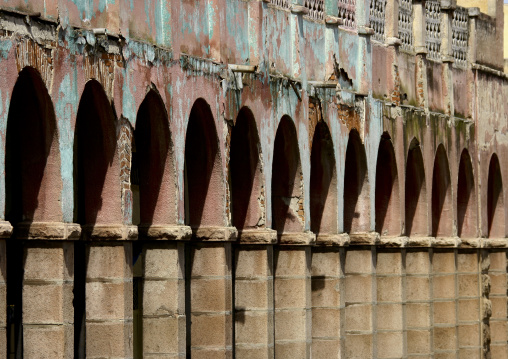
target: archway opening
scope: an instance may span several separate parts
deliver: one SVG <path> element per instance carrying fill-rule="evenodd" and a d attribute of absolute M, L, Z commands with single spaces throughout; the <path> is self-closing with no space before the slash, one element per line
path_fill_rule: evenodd
<path fill-rule="evenodd" d="M 384 236 L 400 235 L 401 230 L 400 223 L 400 204 L 399 189 L 398 174 L 394 149 L 389 134 L 384 134 L 381 139 L 378 151 L 376 170 L 376 190 L 375 199 L 376 231 Z"/>
<path fill-rule="evenodd" d="M 244 229 L 255 228 L 264 224 L 264 215 L 261 208 L 260 199 L 262 183 L 259 139 L 255 120 L 251 111 L 247 108 L 243 108 L 239 113 L 234 127 L 232 131 L 230 153 L 230 168 L 231 188 L 232 220 L 233 224 L 240 232 Z"/>
<path fill-rule="evenodd" d="M 135 143 L 133 147 L 131 181 L 134 201 L 133 210 L 133 224 L 149 225 L 154 224 L 176 224 L 177 213 L 176 196 L 176 176 L 174 163 L 173 148 L 168 119 L 164 104 L 159 95 L 154 90 L 150 90 L 139 107 L 134 135 Z"/>
<path fill-rule="evenodd" d="M 337 233 L 337 186 L 336 165 L 333 142 L 329 129 L 325 122 L 320 122 L 316 125 L 312 143 L 311 158 L 310 197 L 310 207 L 311 229 L 315 234 L 326 233 Z"/>
<path fill-rule="evenodd" d="M 474 186 L 474 178 L 471 159 L 468 152 L 465 148 L 462 152 L 459 165 L 457 197 L 457 235 L 460 237 L 469 238 L 473 238 L 477 236 L 476 196 Z"/>
<path fill-rule="evenodd" d="M 453 215 L 451 193 L 451 182 L 449 166 L 446 151 L 443 145 L 440 144 L 436 152 L 433 171 L 432 196 L 432 236 L 436 237 L 451 236 L 453 227 Z"/>
<path fill-rule="evenodd" d="M 224 225 L 224 189 L 222 168 L 219 150 L 219 144 L 213 116 L 209 106 L 204 99 L 197 99 L 192 108 L 187 129 L 185 150 L 186 208 L 186 223 L 193 228 L 197 228 L 201 226 Z"/>
<path fill-rule="evenodd" d="M 425 236 L 428 234 L 427 229 L 427 204 L 426 185 L 423 158 L 419 142 L 414 138 L 409 147 L 406 169 L 406 179 L 405 183 L 406 187 L 405 196 L 405 231 L 407 236 Z"/>
<path fill-rule="evenodd" d="M 277 231 L 278 235 L 288 232 L 301 232 L 303 228 L 304 215 L 303 210 L 303 183 L 296 129 L 292 120 L 288 116 L 284 116 L 280 121 L 275 138 L 273 163 L 272 166 L 272 228 Z"/>
<path fill-rule="evenodd" d="M 489 166 L 488 185 L 487 212 L 488 210 L 488 236 L 495 238 L 505 238 L 505 218 L 504 207 L 503 188 L 502 179 L 499 161 L 497 155 L 493 154 L 491 158 Z"/>
<path fill-rule="evenodd" d="M 5 219 L 15 225 L 21 222 L 46 221 L 62 222 L 61 195 L 62 186 L 57 128 L 53 105 L 45 85 L 39 74 L 35 69 L 27 67 L 20 72 L 12 93 L 7 122 L 5 156 Z M 7 307 L 9 311 L 7 319 L 7 348 L 3 349 L 15 358 L 23 356 L 23 292 L 24 250 L 22 241 L 12 239 L 7 242 L 7 252 L 9 256 L 7 263 Z M 28 228 L 24 226 L 16 230 L 19 232 Z"/>
<path fill-rule="evenodd" d="M 359 134 L 356 130 L 351 130 L 346 152 L 344 186 L 344 232 L 351 233 L 366 232 L 370 230 L 369 184 L 368 179 L 366 153 Z"/>

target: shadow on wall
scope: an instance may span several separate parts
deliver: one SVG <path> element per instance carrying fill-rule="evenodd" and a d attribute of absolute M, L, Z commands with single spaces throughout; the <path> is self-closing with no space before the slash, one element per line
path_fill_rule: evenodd
<path fill-rule="evenodd" d="M 186 224 L 194 228 L 213 225 L 218 226 L 224 225 L 224 193 L 222 166 L 219 151 L 219 144 L 214 119 L 209 106 L 204 99 L 197 99 L 192 108 L 187 129 L 185 151 L 185 186 Z"/>
<path fill-rule="evenodd" d="M 301 182 L 302 176 L 296 129 L 291 118 L 285 115 L 281 120 L 278 127 L 275 139 L 272 169 L 272 228 L 277 231 L 278 235 L 289 232 L 301 232 L 303 229 L 303 196 Z"/>
<path fill-rule="evenodd" d="M 491 158 L 489 166 L 488 183 L 487 213 L 488 215 L 488 237 L 499 238 L 505 237 L 505 217 L 504 208 L 503 187 L 499 161 L 497 155 L 493 154 Z"/>
<path fill-rule="evenodd" d="M 474 187 L 474 178 L 471 159 L 468 151 L 464 149 L 461 155 L 459 167 L 457 197 L 457 236 L 465 238 L 474 238 L 478 235 L 477 230 L 476 201 L 476 195 Z"/>
<path fill-rule="evenodd" d="M 426 187 L 424 166 L 422 152 L 418 140 L 414 137 L 410 144 L 407 159 L 405 186 L 406 184 L 405 201 L 405 231 L 407 236 L 424 236 L 428 235 L 427 230 L 427 210 Z"/>
<path fill-rule="evenodd" d="M 432 237 L 438 237 L 451 236 L 452 234 L 453 213 L 451 195 L 451 183 L 448 160 L 444 146 L 440 144 L 436 152 L 433 172 L 432 195 Z"/>

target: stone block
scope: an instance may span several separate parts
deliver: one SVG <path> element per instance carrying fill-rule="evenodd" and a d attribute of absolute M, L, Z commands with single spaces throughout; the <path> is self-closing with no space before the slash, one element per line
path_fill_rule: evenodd
<path fill-rule="evenodd" d="M 382 332 L 377 334 L 377 358 L 381 359 L 386 358 L 403 358 L 403 342 L 404 344 L 403 334 L 400 332 Z"/>
<path fill-rule="evenodd" d="M 369 250 L 348 250 L 346 253 L 345 266 L 345 270 L 346 274 L 352 273 L 365 274 L 369 274 L 373 272 L 373 263 L 372 252 Z"/>
<path fill-rule="evenodd" d="M 478 297 L 480 292 L 479 283 L 479 274 L 461 274 L 457 276 L 458 282 L 458 297 Z"/>
<path fill-rule="evenodd" d="M 314 308 L 312 311 L 312 338 L 323 337 L 340 337 L 340 309 L 324 308 Z"/>
<path fill-rule="evenodd" d="M 378 304 L 376 309 L 377 321 L 377 330 L 402 330 L 403 326 L 403 309 L 402 304 Z"/>
<path fill-rule="evenodd" d="M 173 317 L 165 317 L 161 318 L 143 318 L 143 353 L 164 354 L 177 354 L 179 351 L 179 341 L 185 341 L 185 332 L 179 331 L 179 318 Z"/>
<path fill-rule="evenodd" d="M 481 345 L 481 334 L 480 336 L 481 330 L 480 323 L 475 324 L 461 325 L 458 326 L 458 335 L 459 347 L 477 347 Z"/>
<path fill-rule="evenodd" d="M 232 353 L 231 349 L 217 348 L 192 348 L 192 358 L 195 359 L 233 359 Z"/>
<path fill-rule="evenodd" d="M 351 305 L 346 307 L 346 331 L 372 331 L 372 305 Z"/>
<path fill-rule="evenodd" d="M 401 277 L 377 277 L 377 302 L 398 302 L 402 300 L 402 281 Z"/>
<path fill-rule="evenodd" d="M 348 303 L 372 302 L 372 276 L 348 275 L 345 280 L 345 301 Z"/>
<path fill-rule="evenodd" d="M 442 252 L 434 251 L 432 258 L 432 269 L 434 274 L 441 273 L 454 273 L 456 269 L 455 266 L 455 252 Z"/>
<path fill-rule="evenodd" d="M 312 358 L 340 358 L 340 344 L 339 340 L 321 339 L 312 339 L 312 345 L 311 349 L 312 353 Z"/>
<path fill-rule="evenodd" d="M 131 276 L 132 260 L 128 260 L 125 258 L 132 258 L 131 244 L 124 244 L 96 245 L 92 244 L 88 247 L 87 254 L 87 279 L 122 279 L 127 276 Z"/>
<path fill-rule="evenodd" d="M 501 319 L 506 320 L 507 316 L 507 298 L 505 297 L 492 297 L 490 298 L 492 305 L 492 314 L 491 318 L 494 319 Z"/>
<path fill-rule="evenodd" d="M 0 328 L 5 327 L 7 324 L 7 289 L 6 284 L 0 284 Z"/>
<path fill-rule="evenodd" d="M 406 274 L 428 274 L 430 271 L 430 262 L 429 253 L 425 251 L 420 251 L 414 252 L 409 250 L 406 254 Z"/>
<path fill-rule="evenodd" d="M 265 359 L 274 358 L 274 347 L 245 347 L 236 345 L 235 352 L 237 358 L 248 359 Z"/>
<path fill-rule="evenodd" d="M 500 252 L 492 252 L 489 254 L 490 262 L 490 266 L 489 270 L 492 271 L 497 271 L 506 272 L 507 267 L 506 258 L 506 253 L 502 251 Z"/>
<path fill-rule="evenodd" d="M 171 280 L 159 280 L 155 281 L 149 280 L 145 280 L 143 286 L 143 315 L 173 315 L 176 313 L 183 311 L 184 305 L 183 300 L 181 304 L 179 298 L 185 296 L 179 295 L 179 291 L 185 291 L 184 285 L 180 285 L 178 278 Z"/>
<path fill-rule="evenodd" d="M 328 306 L 332 306 L 338 307 L 340 304 L 340 279 L 326 278 L 312 278 L 312 282 L 311 286 L 312 290 L 312 307 Z"/>
<path fill-rule="evenodd" d="M 490 346 L 490 350 L 491 358 L 500 359 L 507 359 L 508 357 L 508 349 L 506 343 L 502 344 L 491 344 Z"/>
<path fill-rule="evenodd" d="M 372 358 L 373 348 L 373 340 L 372 335 L 358 334 L 347 334 L 345 340 L 345 350 L 346 358 L 351 359 L 359 359 Z"/>
<path fill-rule="evenodd" d="M 430 299 L 430 281 L 428 277 L 420 277 L 408 276 L 406 279 L 406 301 L 421 301 Z"/>
<path fill-rule="evenodd" d="M 275 254 L 275 269 L 276 277 L 291 276 L 306 276 L 311 274 L 308 271 L 308 265 L 310 260 L 309 253 L 310 255 L 310 250 L 304 247 L 302 247 L 295 249 L 282 249 L 278 250 Z"/>
<path fill-rule="evenodd" d="M 430 320 L 431 316 L 430 309 L 430 304 L 426 303 L 406 303 L 406 323 L 409 328 L 415 328 L 430 327 Z"/>
<path fill-rule="evenodd" d="M 132 319 L 132 308 L 125 308 L 125 287 L 126 283 L 91 282 L 86 283 L 86 284 L 86 316 L 87 320 L 115 320 Z M 129 302 L 133 302 L 131 298 Z"/>
<path fill-rule="evenodd" d="M 479 264 L 479 258 L 477 252 L 470 252 L 472 253 L 464 252 L 457 254 L 457 271 L 463 273 L 476 273 L 480 271 Z"/>
<path fill-rule="evenodd" d="M 23 357 L 29 359 L 54 359 L 65 358 L 65 335 L 63 326 L 52 326 L 48 327 L 42 326 L 25 326 L 23 329 Z"/>
<path fill-rule="evenodd" d="M 312 258 L 311 275 L 316 276 L 325 277 L 323 276 L 332 277 L 339 277 L 341 273 L 340 252 L 335 250 L 330 250 L 326 251 L 312 251 Z"/>
<path fill-rule="evenodd" d="M 230 284 L 226 282 L 229 280 L 223 278 L 213 279 L 204 279 L 207 277 L 198 279 L 194 277 L 191 281 L 191 303 L 193 312 L 220 312 L 233 309 L 231 307 L 231 297 Z"/>
<path fill-rule="evenodd" d="M 276 342 L 275 347 L 275 358 L 287 359 L 296 358 L 306 358 L 310 355 L 307 354 L 308 350 L 308 344 L 304 342 Z"/>
<path fill-rule="evenodd" d="M 207 243 L 205 244 L 196 244 L 191 247 L 191 276 L 224 276 L 229 274 L 231 266 L 231 255 L 226 253 L 226 247 L 230 249 L 230 244 L 226 243 L 213 244 Z"/>
<path fill-rule="evenodd" d="M 434 327 L 434 335 L 433 340 L 434 346 L 434 350 L 451 350 L 456 349 L 456 337 L 457 335 L 455 327 Z"/>
<path fill-rule="evenodd" d="M 182 262 L 184 259 L 183 249 L 179 249 L 176 245 L 177 244 L 169 245 L 159 248 L 152 246 L 144 248 L 144 276 L 148 278 L 164 278 L 168 279 L 175 278 L 184 278 L 182 271 L 184 267 Z"/>
<path fill-rule="evenodd" d="M 120 357 L 132 357 L 132 323 L 124 322 L 96 323 L 94 322 L 86 322 L 86 358 L 93 358 Z"/>
<path fill-rule="evenodd" d="M 408 354 L 426 354 L 431 352 L 430 345 L 430 330 L 407 330 L 407 350 Z"/>
<path fill-rule="evenodd" d="M 268 257 L 270 249 L 265 246 L 260 246 L 259 249 L 252 249 L 242 250 L 243 246 L 236 250 L 235 255 L 235 278 L 251 278 L 272 276 L 272 272 L 270 269 Z"/>
<path fill-rule="evenodd" d="M 283 340 L 305 341 L 307 338 L 307 311 L 303 310 L 275 310 L 275 342 Z"/>
<path fill-rule="evenodd" d="M 507 291 L 507 278 L 506 274 L 496 274 L 492 273 L 488 275 L 490 276 L 491 286 L 490 295 L 506 295 Z"/>
<path fill-rule="evenodd" d="M 435 299 L 455 298 L 456 294 L 455 293 L 455 275 L 437 275 L 439 276 L 434 276 L 433 281 L 433 295 Z"/>
<path fill-rule="evenodd" d="M 5 328 L 1 327 L 0 328 L 0 359 L 7 359 L 7 332 Z"/>
<path fill-rule="evenodd" d="M 491 321 L 490 326 L 491 341 L 494 342 L 506 342 L 507 340 L 507 325 L 506 321 Z"/>
<path fill-rule="evenodd" d="M 434 324 L 455 324 L 456 320 L 455 301 L 448 301 L 446 302 L 434 302 L 433 309 L 433 320 Z"/>
<path fill-rule="evenodd" d="M 235 307 L 245 309 L 266 309 L 270 306 L 268 302 L 269 296 L 268 290 L 272 291 L 271 281 L 263 280 L 256 281 L 248 280 L 236 280 L 235 285 Z"/>
<path fill-rule="evenodd" d="M 263 344 L 267 346 L 272 341 L 270 337 L 273 332 L 273 328 L 271 328 L 271 322 L 268 317 L 273 314 L 265 312 L 254 312 L 249 311 L 245 312 L 240 312 L 235 314 L 235 335 L 236 337 L 235 344 Z"/>
<path fill-rule="evenodd" d="M 64 280 L 64 252 L 62 247 L 54 247 L 52 246 L 47 248 L 41 247 L 25 247 L 25 256 L 24 279 L 27 280 Z"/>
<path fill-rule="evenodd" d="M 63 289 L 62 285 L 25 285 L 23 287 L 23 322 L 26 323 L 49 324 L 63 324 Z"/>
<path fill-rule="evenodd" d="M 377 254 L 376 273 L 379 275 L 393 275 L 402 273 L 402 256 L 400 252 L 378 252 Z"/>
<path fill-rule="evenodd" d="M 275 308 L 279 309 L 292 308 L 307 308 L 307 282 L 310 281 L 310 278 L 283 279 L 276 277 L 274 284 L 274 290 Z"/>
<path fill-rule="evenodd" d="M 191 314 L 191 347 L 198 347 L 225 348 L 227 345 L 231 345 L 231 335 L 232 331 L 231 314 L 215 314 L 197 315 Z"/>
<path fill-rule="evenodd" d="M 460 348 L 459 351 L 459 359 L 481 359 L 482 352 L 481 348 Z"/>
<path fill-rule="evenodd" d="M 481 318 L 479 318 L 480 298 L 474 299 L 458 299 L 458 318 L 459 322 L 477 321 Z"/>

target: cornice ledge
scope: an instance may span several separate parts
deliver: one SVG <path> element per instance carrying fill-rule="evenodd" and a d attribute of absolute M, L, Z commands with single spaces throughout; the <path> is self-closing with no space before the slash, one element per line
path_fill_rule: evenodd
<path fill-rule="evenodd" d="M 238 233 L 236 228 L 234 227 L 207 226 L 201 226 L 197 228 L 192 228 L 193 235 L 193 239 L 197 240 L 206 241 L 213 241 L 220 242 L 235 241 Z"/>
<path fill-rule="evenodd" d="M 277 233 L 275 230 L 266 228 L 257 228 L 259 229 L 254 229 L 238 230 L 238 242 L 245 244 L 275 244 L 277 241 Z"/>
<path fill-rule="evenodd" d="M 25 240 L 79 240 L 81 233 L 81 227 L 79 224 L 58 222 L 21 222 L 15 225 L 14 234 L 15 232 L 15 238 Z"/>
<path fill-rule="evenodd" d="M 189 226 L 181 225 L 171 225 L 153 224 L 149 225 L 145 224 L 138 225 L 138 236 L 140 240 L 164 240 L 173 241 L 190 240 L 192 236 L 192 230 Z"/>
<path fill-rule="evenodd" d="M 96 224 L 94 225 L 86 225 L 82 226 L 83 238 L 86 240 L 115 241 L 126 241 L 137 240 L 138 236 L 138 230 L 137 226 L 132 225 L 114 224 Z"/>

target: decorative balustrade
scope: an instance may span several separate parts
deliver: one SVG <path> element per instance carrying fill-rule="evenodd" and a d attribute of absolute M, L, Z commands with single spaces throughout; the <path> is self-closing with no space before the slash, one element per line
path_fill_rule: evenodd
<path fill-rule="evenodd" d="M 413 51 L 413 9 L 412 0 L 399 0 L 398 27 L 398 35 L 401 42 L 401 49 L 411 52 Z"/>
<path fill-rule="evenodd" d="M 350 29 L 356 29 L 356 22 L 355 18 L 356 6 L 356 0 L 338 0 L 338 16 L 343 22 L 343 26 Z"/>
<path fill-rule="evenodd" d="M 428 52 L 427 57 L 428 59 L 437 60 L 437 61 L 441 60 L 441 45 L 442 41 L 441 36 L 441 19 L 442 17 L 440 1 L 438 0 L 427 0 L 425 3 L 425 30 L 426 36 L 425 40 L 427 52 Z"/>
<path fill-rule="evenodd" d="M 305 0 L 305 6 L 309 11 L 308 17 L 315 20 L 324 20 L 324 0 Z"/>
<path fill-rule="evenodd" d="M 467 63 L 468 43 L 469 20 L 468 9 L 462 7 L 458 7 L 453 11 L 452 26 L 452 52 L 456 67 L 466 67 Z"/>
<path fill-rule="evenodd" d="M 370 26 L 374 29 L 373 39 L 378 41 L 383 42 L 385 38 L 385 18 L 386 0 L 370 0 L 370 13 L 369 17 L 370 21 Z"/>
<path fill-rule="evenodd" d="M 290 9 L 291 5 L 291 0 L 270 0 L 270 3 L 276 6 L 286 9 Z"/>

